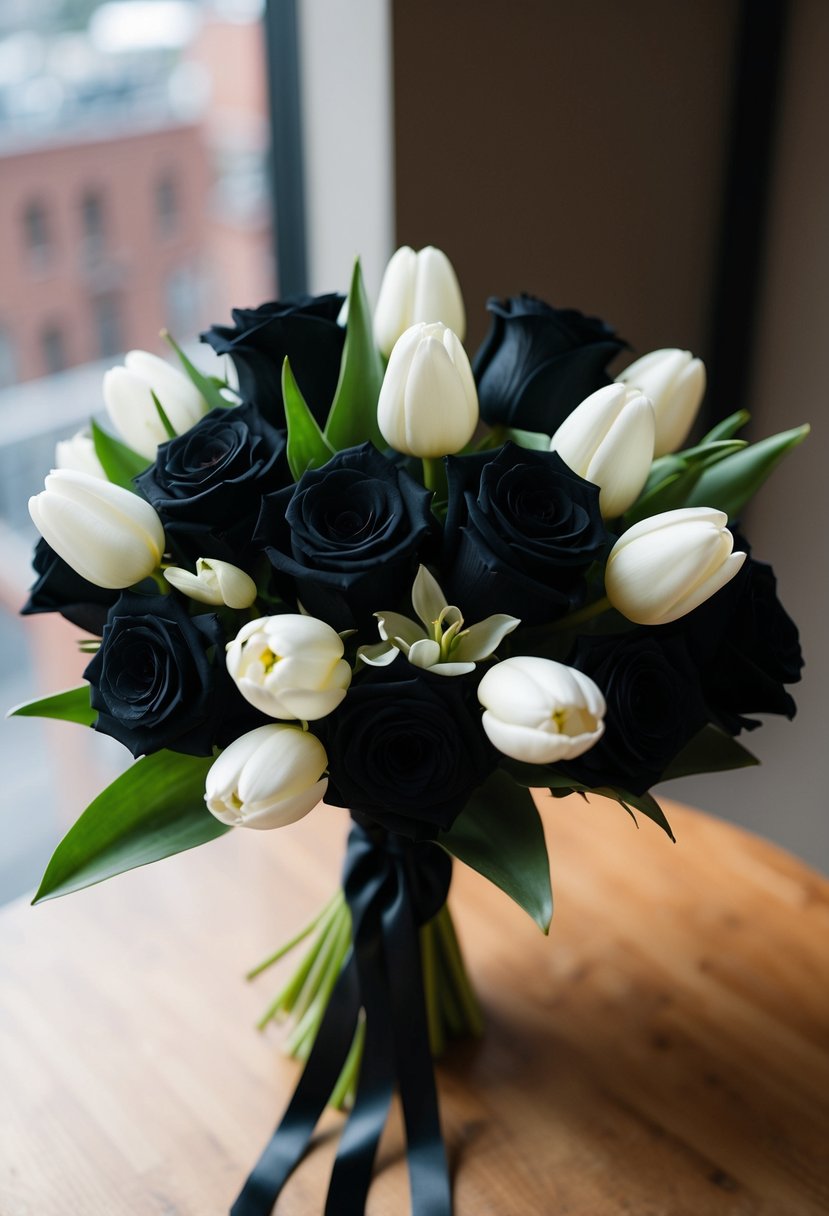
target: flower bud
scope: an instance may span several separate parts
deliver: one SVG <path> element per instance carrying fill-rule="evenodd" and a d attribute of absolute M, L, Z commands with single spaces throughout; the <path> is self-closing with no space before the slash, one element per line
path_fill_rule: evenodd
<path fill-rule="evenodd" d="M 388 358 L 395 344 L 405 331 L 418 322 L 441 322 L 456 333 L 461 341 L 465 339 L 466 323 L 462 294 L 453 266 L 441 249 L 429 246 L 417 252 L 404 245 L 391 258 L 384 273 L 374 317 L 375 340 L 382 353 Z"/>
<path fill-rule="evenodd" d="M 604 387 L 591 394 L 567 417 L 553 436 L 550 445 L 574 472 L 586 480 L 600 487 L 600 510 L 603 517 L 613 519 L 623 514 L 638 497 L 647 479 L 653 457 L 655 423 L 652 403 L 640 392 L 618 383 Z"/>
<path fill-rule="evenodd" d="M 629 620 L 645 625 L 665 624 L 680 618 L 700 605 L 735 576 L 745 560 L 745 552 L 733 553 L 733 535 L 727 530 L 727 514 L 707 507 L 694 507 L 668 511 L 643 520 L 625 532 L 612 549 L 605 571 L 605 589 L 611 604 Z"/>
<path fill-rule="evenodd" d="M 575 758 L 585 752 L 597 742 L 604 730 L 605 701 L 597 685 L 582 672 L 554 661 L 538 657 L 516 656 L 498 663 L 485 674 L 478 687 L 478 697 L 485 710 L 481 723 L 492 744 L 505 755 L 532 764 L 547 764 Z"/>
<path fill-rule="evenodd" d="M 106 474 L 96 453 L 93 440 L 90 435 L 83 431 L 79 431 L 69 439 L 58 441 L 56 445 L 55 456 L 55 467 L 59 469 L 72 469 L 103 480 L 107 480 Z"/>
<path fill-rule="evenodd" d="M 685 441 L 695 420 L 706 386 L 705 365 L 689 351 L 668 348 L 654 351 L 638 359 L 618 375 L 617 380 L 641 391 L 652 403 L 656 421 L 654 456 L 658 457 L 678 450 Z"/>
<path fill-rule="evenodd" d="M 128 587 L 151 574 L 159 565 L 164 552 L 165 540 L 161 521 L 152 506 L 137 495 L 118 486 L 81 472 L 65 469 L 52 471 L 45 479 L 45 491 L 29 499 L 29 512 L 36 527 L 47 542 L 78 574 L 96 586 L 112 589 Z"/>
<path fill-rule="evenodd" d="M 213 605 L 225 605 L 233 609 L 243 609 L 253 604 L 257 594 L 256 585 L 247 573 L 232 564 L 214 559 L 198 558 L 196 565 L 196 574 L 179 567 L 170 567 L 164 570 L 164 578 L 184 595 L 196 601 Z"/>
<path fill-rule="evenodd" d="M 351 668 L 343 658 L 344 648 L 339 635 L 326 623 L 315 618 L 298 614 L 283 614 L 259 619 L 246 624 L 227 648 L 227 668 L 243 696 L 260 711 L 274 718 L 308 721 L 319 719 L 332 712 L 344 698 L 351 679 Z"/>
<path fill-rule="evenodd" d="M 208 771 L 206 780 L 205 801 L 210 812 L 222 822 L 232 826 L 267 829 L 285 826 L 298 820 L 314 808 L 326 792 L 328 780 L 322 776 L 328 762 L 325 748 L 315 736 L 294 726 L 272 724 L 260 727 L 238 738 L 223 751 Z"/>
<path fill-rule="evenodd" d="M 455 453 L 465 446 L 473 434 L 479 418 L 477 393 L 466 352 L 454 332 L 441 323 L 419 323 L 404 332 L 392 351 L 378 400 L 378 426 L 386 442 L 397 451 L 412 456 L 433 458 Z"/>
<path fill-rule="evenodd" d="M 166 441 L 168 437 L 151 394 L 155 393 L 173 429 L 179 434 L 191 428 L 209 409 L 207 402 L 188 378 L 164 360 L 148 352 L 135 350 L 125 356 L 125 366 L 118 366 L 105 373 L 103 385 L 104 399 L 110 418 L 128 445 L 150 461 L 154 459 L 158 445 Z"/>

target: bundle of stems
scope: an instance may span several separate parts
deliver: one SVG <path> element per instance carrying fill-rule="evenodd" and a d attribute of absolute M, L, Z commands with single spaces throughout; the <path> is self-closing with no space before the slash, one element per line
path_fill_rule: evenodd
<path fill-rule="evenodd" d="M 256 978 L 304 942 L 309 942 L 299 965 L 263 1013 L 257 1025 L 261 1031 L 274 1021 L 288 1024 L 283 1047 L 289 1056 L 304 1062 L 310 1054 L 336 981 L 351 949 L 351 915 L 340 888 L 319 913 L 293 937 L 248 973 L 248 980 Z M 432 920 L 420 928 L 420 942 L 427 1021 L 433 1058 L 441 1055 L 448 1039 L 470 1035 L 478 1038 L 483 1032 L 483 1019 L 478 1001 L 468 977 L 447 902 Z M 352 1106 L 360 1069 L 365 1031 L 362 1012 L 349 1053 L 328 1103 L 339 1110 Z"/>

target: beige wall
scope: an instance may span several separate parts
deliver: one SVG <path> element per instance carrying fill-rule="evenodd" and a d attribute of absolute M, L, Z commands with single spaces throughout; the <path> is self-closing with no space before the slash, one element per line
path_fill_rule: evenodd
<path fill-rule="evenodd" d="M 702 779 L 686 786 L 697 803 L 733 814 L 762 833 L 780 840 L 829 871 L 829 693 L 829 634 L 826 629 L 829 606 L 829 476 L 829 383 L 826 372 L 829 313 L 829 4 L 824 0 L 794 0 L 783 90 L 757 347 L 750 402 L 757 437 L 808 421 L 813 425 L 810 437 L 775 474 L 751 508 L 746 527 L 756 555 L 774 563 L 782 599 L 800 626 L 806 666 L 802 683 L 794 690 L 799 709 L 794 723 L 773 719 L 749 742 L 763 761 L 762 768 L 730 777 Z"/>
<path fill-rule="evenodd" d="M 678 344 L 709 356 L 711 307 L 738 12 L 736 0 L 593 0 L 588 4 L 532 0 L 506 6 L 498 0 L 397 2 L 394 12 L 397 243 L 442 245 L 454 260 L 464 286 L 473 348 L 485 330 L 484 297 L 527 290 L 556 303 L 594 312 L 614 324 L 638 351 Z M 785 62 L 782 109 L 759 332 L 759 351 L 750 401 L 756 437 L 811 419 L 814 435 L 774 477 L 752 511 L 748 529 L 757 555 L 774 561 L 784 601 L 801 625 L 808 666 L 795 723 L 773 720 L 748 742 L 764 760 L 761 770 L 676 783 L 673 794 L 754 827 L 829 869 L 829 832 L 824 791 L 829 787 L 829 750 L 824 742 L 829 664 L 824 618 L 828 601 L 825 338 L 829 325 L 829 166 L 826 125 L 829 114 L 829 4 L 824 0 L 793 0 L 791 37 Z"/>

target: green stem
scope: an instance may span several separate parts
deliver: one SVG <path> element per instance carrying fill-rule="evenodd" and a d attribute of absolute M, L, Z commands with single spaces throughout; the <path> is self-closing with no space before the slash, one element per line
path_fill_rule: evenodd
<path fill-rule="evenodd" d="M 445 462 L 443 457 L 423 457 L 422 462 L 424 487 L 434 492 L 436 501 L 445 501 L 447 497 L 447 483 Z"/>
<path fill-rule="evenodd" d="M 331 901 L 333 906 L 320 923 L 318 933 L 299 966 L 269 1006 L 257 1024 L 257 1028 L 261 1030 L 274 1018 L 281 1013 L 289 1014 L 293 1010 L 298 997 L 331 929 L 338 912 L 335 901 Z"/>
<path fill-rule="evenodd" d="M 325 933 L 320 935 L 321 939 L 320 947 L 294 1004 L 292 1012 L 297 1019 L 302 1019 L 310 1004 L 314 1001 L 329 967 L 343 930 L 348 931 L 350 918 L 344 908 L 338 914 Z"/>
<path fill-rule="evenodd" d="M 468 977 L 461 953 L 448 905 L 444 904 L 434 921 L 441 938 L 447 961 L 455 980 L 455 987 L 469 1031 L 474 1035 L 480 1037 L 484 1030 L 483 1017 L 479 1003 Z"/>
<path fill-rule="evenodd" d="M 246 980 L 252 980 L 276 963 L 309 935 L 325 918 L 330 919 L 336 906 L 342 903 L 343 899 L 342 891 L 338 890 L 329 902 L 311 921 L 292 938 L 284 944 L 271 955 L 260 963 L 247 973 Z"/>
<path fill-rule="evenodd" d="M 160 567 L 147 576 L 153 579 L 161 595 L 166 595 L 170 593 L 171 589 L 171 584 L 165 578 Z"/>
<path fill-rule="evenodd" d="M 365 1019 L 361 1013 L 356 1029 L 352 1044 L 339 1078 L 329 1100 L 329 1105 L 336 1109 L 342 1109 L 347 1103 L 348 1096 L 355 1092 L 362 1058 L 365 1036 Z"/>
<path fill-rule="evenodd" d="M 597 600 L 555 622 L 551 627 L 553 631 L 562 631 L 581 624 L 598 616 L 611 608 L 610 600 L 606 595 Z"/>
<path fill-rule="evenodd" d="M 297 1024 L 286 1042 L 285 1049 L 291 1055 L 304 1060 L 310 1052 L 348 948 L 351 931 L 350 918 L 343 917 L 338 925 L 336 933 L 330 934 L 325 953 L 318 961 L 319 975 L 313 998 L 299 1017 Z M 311 975 L 306 986 L 311 987 Z"/>

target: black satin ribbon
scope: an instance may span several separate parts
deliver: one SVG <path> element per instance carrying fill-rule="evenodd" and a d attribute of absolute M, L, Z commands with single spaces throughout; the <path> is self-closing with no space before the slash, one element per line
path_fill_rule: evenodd
<path fill-rule="evenodd" d="M 428 1035 L 418 929 L 445 903 L 451 876 L 451 859 L 435 844 L 414 842 L 365 823 L 354 822 L 349 838 L 342 882 L 351 914 L 353 944 L 333 991 L 312 1050 L 286 1112 L 231 1209 L 230 1216 L 268 1216 L 290 1174 L 302 1159 L 348 1055 L 361 1008 L 365 1011 L 365 1042 L 355 1102 L 344 1128 L 331 1177 L 324 1216 L 363 1216 L 377 1149 L 395 1088 L 399 1089 L 406 1130 L 412 1216 L 451 1216 L 452 1204 L 448 1167 L 440 1128 L 436 1090 Z"/>

